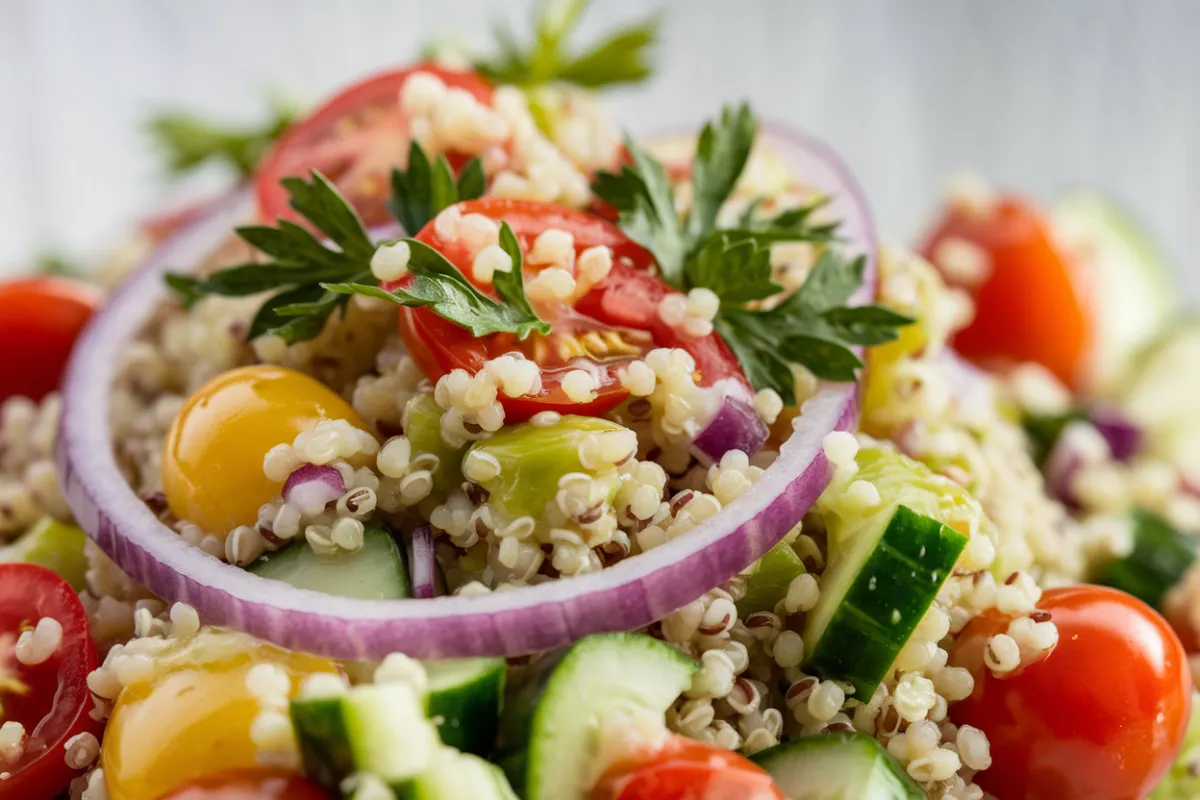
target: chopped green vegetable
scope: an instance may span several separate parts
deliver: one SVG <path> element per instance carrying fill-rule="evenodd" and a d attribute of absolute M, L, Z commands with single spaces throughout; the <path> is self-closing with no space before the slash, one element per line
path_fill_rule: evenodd
<path fill-rule="evenodd" d="M 434 485 L 440 492 L 447 493 L 459 487 L 463 481 L 461 470 L 462 448 L 453 448 L 445 442 L 441 435 L 440 421 L 443 412 L 434 399 L 432 394 L 421 394 L 409 400 L 404 413 L 404 432 L 411 445 L 413 458 L 425 452 L 438 457 L 438 466 L 432 470 Z"/>
<path fill-rule="evenodd" d="M 507 675 L 507 662 L 502 658 L 477 658 L 426 662 L 425 667 L 428 680 L 426 696 L 426 713 L 436 724 L 443 743 L 454 748 L 479 755 L 486 755 L 494 745 Z"/>
<path fill-rule="evenodd" d="M 242 178 L 250 177 L 256 165 L 274 141 L 290 127 L 297 115 L 297 108 L 276 102 L 267 122 L 258 127 L 238 128 L 218 125 L 191 113 L 179 111 L 164 111 L 154 116 L 149 123 L 149 131 L 166 156 L 168 169 L 175 175 L 187 173 L 208 162 L 219 162 L 228 165 Z"/>
<path fill-rule="evenodd" d="M 1134 532 L 1133 549 L 1129 554 L 1105 565 L 1096 582 L 1126 591 L 1154 608 L 1160 608 L 1165 593 L 1180 581 L 1197 558 L 1197 538 L 1182 532 L 1157 515 L 1139 510 L 1133 513 Z"/>
<path fill-rule="evenodd" d="M 415 235 L 443 209 L 455 203 L 480 197 L 486 188 L 486 180 L 479 158 L 472 158 L 463 167 L 457 178 L 443 153 L 432 164 L 420 145 L 415 139 L 411 145 L 406 170 L 393 169 L 391 179 L 393 195 L 388 204 L 389 209 L 408 233 Z"/>
<path fill-rule="evenodd" d="M 36 564 L 52 570 L 78 590 L 84 589 L 87 561 L 83 551 L 87 536 L 79 527 L 48 517 L 44 517 L 8 546 L 0 547 L 0 562 L 20 562 Z"/>
<path fill-rule="evenodd" d="M 792 580 L 807 571 L 803 563 L 789 543 L 780 541 L 755 563 L 753 570 L 745 579 L 746 593 L 737 603 L 739 617 L 743 619 L 750 614 L 763 611 L 772 612 L 778 603 L 785 599 Z"/>
<path fill-rule="evenodd" d="M 411 584 L 404 555 L 390 528 L 381 524 L 371 524 L 365 528 L 362 548 L 352 552 L 340 551 L 333 554 L 318 553 L 305 541 L 301 540 L 277 551 L 265 553 L 248 566 L 246 570 L 262 577 L 280 581 L 296 587 L 332 595 L 368 599 L 403 599 L 411 596 Z"/>

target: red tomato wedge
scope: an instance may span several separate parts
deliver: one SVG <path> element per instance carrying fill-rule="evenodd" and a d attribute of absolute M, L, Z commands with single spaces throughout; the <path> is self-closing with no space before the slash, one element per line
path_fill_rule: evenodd
<path fill-rule="evenodd" d="M 983 667 L 982 658 L 988 637 L 1006 631 L 1009 618 L 992 611 L 971 621 L 957 639 L 950 663 L 970 669 L 976 681 L 972 696 L 950 707 L 954 723 L 976 726 L 988 735 L 993 764 L 975 778 L 981 787 L 1003 800 L 1125 800 L 1144 797 L 1157 785 L 1179 752 L 1190 715 L 1191 683 L 1184 649 L 1166 621 L 1144 603 L 1122 592 L 1099 586 L 1075 586 L 1045 591 L 1038 607 L 1050 613 L 1059 633 L 1059 643 L 1044 660 L 1028 665 L 1010 676 L 997 677 Z"/>
<path fill-rule="evenodd" d="M 448 87 L 464 89 L 482 103 L 491 103 L 492 87 L 475 73 L 445 70 L 431 65 L 420 64 L 379 74 L 346 88 L 295 125 L 277 142 L 260 163 L 254 180 L 260 218 L 269 222 L 279 218 L 302 221 L 288 204 L 289 194 L 279 183 L 284 177 L 307 177 L 314 168 L 328 177 L 355 208 L 368 226 L 381 224 L 391 219 L 385 203 L 390 193 L 390 171 L 407 163 L 410 141 L 407 120 L 399 105 L 400 91 L 410 74 L 427 71 L 442 80 Z M 458 167 L 467 160 L 462 154 L 448 153 L 451 164 Z"/>
<path fill-rule="evenodd" d="M 479 337 L 425 309 L 401 309 L 399 331 L 409 350 L 432 381 L 459 367 L 474 375 L 488 360 L 517 351 L 541 366 L 541 391 L 521 398 L 500 397 L 509 423 L 523 421 L 542 411 L 596 416 L 613 409 L 629 395 L 619 381 L 619 369 L 657 347 L 677 347 L 686 350 L 695 360 L 700 386 L 709 386 L 727 377 L 749 386 L 733 354 L 719 336 L 685 337 L 661 321 L 656 310 L 659 302 L 671 289 L 651 274 L 653 257 L 609 222 L 581 212 L 542 202 L 484 199 L 458 204 L 463 215 L 476 213 L 508 222 L 526 253 L 539 233 L 550 228 L 572 233 L 577 255 L 588 247 L 603 245 L 612 248 L 615 262 L 610 273 L 573 303 L 538 308 L 539 314 L 554 326 L 549 335 L 534 334 L 521 342 L 508 333 Z M 473 253 L 463 243 L 441 241 L 432 222 L 415 237 L 442 252 L 465 275 L 470 275 Z M 600 381 L 594 401 L 584 403 L 573 402 L 562 389 L 562 379 L 569 371 L 583 367 Z M 537 266 L 526 266 L 527 280 L 541 269 Z"/>
<path fill-rule="evenodd" d="M 58 387 L 75 341 L 100 302 L 100 292 L 89 285 L 61 278 L 43 277 L 0 282 L 0 366 L 0 403 L 11 397 L 21 395 L 37 400 Z"/>
<path fill-rule="evenodd" d="M 209 775 L 171 791 L 159 800 L 333 800 L 332 796 L 314 782 L 296 773 L 278 769 L 263 768 L 232 771 Z"/>
<path fill-rule="evenodd" d="M 604 773 L 591 793 L 590 800 L 784 800 L 784 796 L 765 771 L 742 756 L 719 747 L 674 735 L 662 749 L 644 760 L 617 764 Z"/>
<path fill-rule="evenodd" d="M 104 726 L 89 715 L 94 705 L 86 683 L 88 674 L 97 667 L 97 654 L 89 632 L 87 615 L 73 587 L 49 569 L 30 564 L 0 564 L 0 702 L 4 710 L 3 720 L 20 722 L 27 734 L 22 758 L 4 768 L 11 775 L 0 784 L 0 799 L 49 798 L 61 793 L 80 772 L 69 767 L 65 760 L 65 742 L 85 731 L 99 737 Z M 62 627 L 62 640 L 56 651 L 42 664 L 24 665 L 15 658 L 15 644 L 23 629 L 35 625 L 44 617 L 54 618 Z"/>
<path fill-rule="evenodd" d="M 952 206 L 943 213 L 918 250 L 935 265 L 946 258 L 944 246 L 964 243 L 975 246 L 986 259 L 980 280 L 962 286 L 974 299 L 976 310 L 974 321 L 954 337 L 953 346 L 968 359 L 989 365 L 1030 361 L 1040 363 L 1069 385 L 1076 382 L 1084 368 L 1091 329 L 1085 306 L 1073 282 L 1069 260 L 1054 244 L 1050 230 L 1040 211 L 1028 201 L 1014 196 L 1005 196 L 984 210 Z M 951 284 L 962 279 L 950 270 L 942 270 Z"/>

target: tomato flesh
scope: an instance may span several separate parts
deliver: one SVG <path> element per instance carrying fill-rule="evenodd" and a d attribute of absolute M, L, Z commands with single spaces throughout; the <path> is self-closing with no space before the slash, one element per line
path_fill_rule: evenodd
<path fill-rule="evenodd" d="M 785 800 L 783 795 L 766 772 L 742 756 L 719 747 L 673 735 L 662 748 L 644 759 L 616 764 L 603 774 L 591 794 L 591 800 Z"/>
<path fill-rule="evenodd" d="M 218 773 L 205 776 L 163 795 L 159 800 L 334 800 L 323 788 L 301 775 L 278 769 L 255 768 Z"/>
<path fill-rule="evenodd" d="M 78 734 L 88 732 L 99 737 L 104 726 L 89 715 L 93 705 L 86 682 L 88 674 L 97 667 L 97 654 L 89 632 L 86 612 L 72 586 L 49 569 L 27 563 L 0 564 L 0 706 L 4 707 L 2 720 L 20 722 L 26 731 L 24 755 L 15 763 L 2 768 L 12 774 L 0 784 L 0 796 L 18 798 L 53 797 L 81 773 L 68 767 L 64 758 L 64 742 Z M 49 659 L 38 665 L 21 665 L 12 650 L 23 628 L 36 625 L 44 616 L 57 620 L 63 628 L 61 644 Z"/>
<path fill-rule="evenodd" d="M 256 173 L 255 188 L 261 218 L 267 222 L 280 218 L 303 221 L 288 204 L 289 196 L 279 180 L 294 176 L 306 177 L 314 168 L 330 179 L 357 210 L 367 225 L 379 225 L 392 219 L 385 203 L 390 195 L 390 170 L 406 165 L 410 143 L 407 119 L 400 109 L 399 94 L 408 77 L 419 71 L 433 74 L 449 87 L 465 89 L 482 103 L 491 103 L 492 87 L 475 73 L 446 70 L 423 63 L 406 68 L 376 75 L 343 90 L 290 129 L 265 156 Z M 467 160 L 460 154 L 451 153 L 446 156 L 458 167 Z"/>
<path fill-rule="evenodd" d="M 100 295 L 96 289 L 76 281 L 45 277 L 0 282 L 0 363 L 5 367 L 0 373 L 0 403 L 14 396 L 26 396 L 36 401 L 59 387 L 74 343 L 99 303 Z"/>
<path fill-rule="evenodd" d="M 939 246 L 951 240 L 963 240 L 981 249 L 987 258 L 987 273 L 978 284 L 964 287 L 975 301 L 975 319 L 954 337 L 953 346 L 968 359 L 986 364 L 1029 362 L 1040 363 L 1067 384 L 1074 384 L 1080 376 L 1087 354 L 1090 326 L 1082 299 L 1073 283 L 1069 259 L 1055 247 L 1049 228 L 1038 209 L 1023 199 L 1006 195 L 987 209 L 948 208 L 919 249 L 926 258 L 936 264 Z"/>
<path fill-rule="evenodd" d="M 1045 591 L 1038 608 L 1050 612 L 1059 632 L 1059 642 L 1047 658 L 1000 679 L 982 666 L 983 651 L 989 636 L 1006 631 L 1009 618 L 992 611 L 971 621 L 958 637 L 950 663 L 970 669 L 976 681 L 972 696 L 950 707 L 955 724 L 969 724 L 983 730 L 989 738 L 993 763 L 974 780 L 1000 799 L 1125 800 L 1144 797 L 1157 785 L 1179 752 L 1190 714 L 1191 682 L 1183 647 L 1166 622 L 1149 607 L 1125 593 L 1104 587 L 1078 586 Z"/>

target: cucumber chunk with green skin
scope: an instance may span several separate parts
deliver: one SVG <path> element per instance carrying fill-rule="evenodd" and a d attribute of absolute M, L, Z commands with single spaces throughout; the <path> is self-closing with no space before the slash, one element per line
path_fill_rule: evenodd
<path fill-rule="evenodd" d="M 431 767 L 408 783 L 397 792 L 397 800 L 496 800 L 519 800 L 500 767 L 476 756 L 446 749 L 442 751 Z"/>
<path fill-rule="evenodd" d="M 528 800 L 574 800 L 588 796 L 602 721 L 613 713 L 662 715 L 687 688 L 699 668 L 695 661 L 664 642 L 640 633 L 596 634 L 537 662 L 523 681 L 507 692 L 499 737 L 499 762 L 520 796 Z"/>
<path fill-rule="evenodd" d="M 431 471 L 435 488 L 443 493 L 448 493 L 459 487 L 463 481 L 461 470 L 462 449 L 450 447 L 442 438 L 440 421 L 443 411 L 436 403 L 432 394 L 423 394 L 409 400 L 404 413 L 404 432 L 410 443 L 413 458 L 425 452 L 437 456 L 439 460 L 438 467 Z"/>
<path fill-rule="evenodd" d="M 319 554 L 305 541 L 298 541 L 278 551 L 265 553 L 248 566 L 247 570 L 262 577 L 281 581 L 296 587 L 341 596 L 365 599 L 400 599 L 411 597 L 411 584 L 402 549 L 387 525 L 373 524 L 366 526 L 362 548 L 354 552 L 340 552 L 331 555 Z"/>
<path fill-rule="evenodd" d="M 753 571 L 745 577 L 745 595 L 736 603 L 740 618 L 744 618 L 750 614 L 763 611 L 771 612 L 779 602 L 786 597 L 789 585 L 796 576 L 807 573 L 803 563 L 788 542 L 779 542 L 774 546 L 755 563 Z"/>
<path fill-rule="evenodd" d="M 306 775 L 336 793 L 346 778 L 358 772 L 372 773 L 397 791 L 403 790 L 406 783 L 426 771 L 434 761 L 440 747 L 436 730 L 425 716 L 423 699 L 406 683 L 386 683 L 358 686 L 339 696 L 293 699 L 288 706 Z"/>
<path fill-rule="evenodd" d="M 48 517 L 44 517 L 11 544 L 0 548 L 0 562 L 20 562 L 43 566 L 55 572 L 78 591 L 84 588 L 87 560 L 84 554 L 85 534 L 79 527 Z"/>
<path fill-rule="evenodd" d="M 436 723 L 443 743 L 462 751 L 483 755 L 487 754 L 493 747 L 497 730 L 507 673 L 507 663 L 502 657 L 424 662 L 427 676 L 426 710 L 430 718 Z"/>
<path fill-rule="evenodd" d="M 506 428 L 490 438 L 472 445 L 464 458 L 464 464 L 468 463 L 474 453 L 484 454 L 496 459 L 500 466 L 499 473 L 490 479 L 478 481 L 489 493 L 489 500 L 498 503 L 511 515 L 541 517 L 548 503 L 553 502 L 557 493 L 559 478 L 569 473 L 592 473 L 580 461 L 579 446 L 589 435 L 628 430 L 616 423 L 598 418 L 565 415 L 554 425 L 545 426 L 523 423 Z M 615 492 L 618 484 L 614 480 L 608 500 Z"/>
<path fill-rule="evenodd" d="M 752 755 L 751 760 L 766 770 L 789 800 L 924 800 L 926 795 L 876 739 L 860 732 L 839 732 L 795 739 Z"/>
<path fill-rule="evenodd" d="M 1129 593 L 1155 608 L 1160 608 L 1163 597 L 1170 588 L 1178 583 L 1197 558 L 1197 543 L 1195 538 L 1179 531 L 1162 518 L 1140 510 L 1133 514 L 1134 533 L 1133 548 L 1129 554 L 1106 565 L 1099 576 L 1097 582 Z"/>

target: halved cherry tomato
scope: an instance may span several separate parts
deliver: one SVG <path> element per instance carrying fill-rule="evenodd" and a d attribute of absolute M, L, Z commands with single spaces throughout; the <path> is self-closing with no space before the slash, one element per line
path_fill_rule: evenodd
<path fill-rule="evenodd" d="M 434 380 L 458 367 L 475 374 L 487 360 L 517 351 L 540 364 L 542 388 L 538 394 L 519 398 L 501 397 L 509 423 L 522 421 L 543 410 L 596 416 L 612 409 L 629 395 L 618 379 L 619 368 L 657 347 L 681 347 L 693 356 L 702 387 L 729 377 L 747 383 L 736 359 L 719 336 L 683 337 L 659 318 L 656 305 L 671 290 L 650 272 L 654 264 L 651 255 L 608 222 L 585 213 L 543 202 L 484 199 L 459 204 L 462 214 L 476 213 L 508 222 L 526 252 L 540 232 L 554 228 L 572 233 L 577 254 L 590 246 L 605 245 L 614 251 L 614 266 L 607 277 L 584 294 L 571 306 L 539 307 L 539 313 L 554 326 L 548 336 L 533 334 L 523 342 L 508 334 L 496 334 L 480 338 L 426 309 L 401 309 L 399 332 L 425 373 Z M 600 381 L 595 400 L 581 404 L 570 400 L 560 386 L 562 377 L 582 364 L 592 368 Z M 431 222 L 416 237 L 440 251 L 468 277 L 473 254 L 462 243 L 441 241 Z M 529 266 L 526 273 L 533 275 L 540 267 Z"/>
<path fill-rule="evenodd" d="M 207 775 L 163 795 L 159 800 L 334 800 L 323 788 L 301 775 L 281 769 L 255 768 Z"/>
<path fill-rule="evenodd" d="M 1038 362 L 1070 385 L 1079 377 L 1087 355 L 1090 325 L 1083 302 L 1072 281 L 1070 261 L 1056 247 L 1040 211 L 1025 199 L 1005 195 L 988 209 L 948 208 L 918 250 L 936 265 L 939 245 L 958 238 L 982 249 L 988 260 L 986 275 L 975 285 L 964 287 L 974 299 L 976 310 L 974 321 L 954 337 L 953 346 L 969 360 L 988 363 Z"/>
<path fill-rule="evenodd" d="M 0 798 L 51 798 L 63 790 L 80 772 L 69 767 L 64 758 L 64 742 L 79 734 L 87 732 L 99 737 L 104 726 L 89 715 L 94 705 L 86 683 L 88 674 L 97 667 L 97 654 L 89 632 L 86 612 L 72 587 L 52 571 L 34 564 L 0 564 L 0 705 L 3 709 L 2 721 L 20 722 L 26 731 L 24 755 L 15 763 L 1 767 L 10 774 L 0 785 Z M 15 659 L 14 646 L 24 626 L 34 626 L 44 617 L 54 618 L 62 627 L 61 644 L 49 659 L 39 665 L 23 665 Z"/>
<path fill-rule="evenodd" d="M 100 293 L 88 285 L 60 278 L 42 277 L 0 283 L 0 363 L 5 367 L 0 373 L 0 403 L 11 397 L 21 395 L 37 400 L 58 387 L 75 341 L 100 301 Z"/>
<path fill-rule="evenodd" d="M 391 219 L 385 203 L 390 194 L 390 169 L 406 165 L 410 144 L 407 122 L 399 103 L 400 90 L 413 72 L 429 72 L 441 79 L 448 87 L 465 89 L 481 102 L 491 103 L 492 87 L 475 73 L 452 71 L 421 63 L 404 69 L 386 72 L 366 79 L 343 90 L 291 128 L 266 155 L 256 171 L 255 188 L 261 218 L 267 222 L 280 218 L 300 220 L 288 204 L 289 196 L 279 180 L 292 176 L 306 176 L 315 168 L 331 180 L 358 211 L 366 225 L 378 225 Z M 447 156 L 453 166 L 460 166 L 467 158 L 451 152 Z"/>
<path fill-rule="evenodd" d="M 1027 666 L 1011 676 L 998 678 L 982 666 L 983 653 L 989 636 L 1006 631 L 1008 618 L 993 611 L 971 621 L 959 636 L 950 662 L 970 669 L 976 681 L 972 696 L 950 707 L 954 723 L 974 725 L 988 735 L 993 763 L 974 780 L 1001 800 L 1126 800 L 1145 797 L 1159 782 L 1180 750 L 1190 713 L 1191 683 L 1183 647 L 1164 619 L 1139 600 L 1117 590 L 1094 586 L 1076 586 L 1045 591 L 1038 608 L 1050 612 L 1060 634 L 1057 646 L 1045 659 Z"/>
<path fill-rule="evenodd" d="M 784 800 L 784 796 L 765 771 L 742 756 L 719 747 L 678 736 L 672 736 L 663 748 L 642 760 L 616 764 L 604 773 L 593 789 L 590 800 Z"/>

